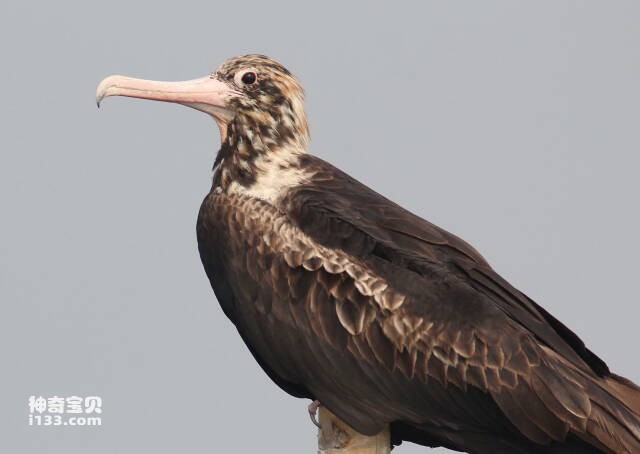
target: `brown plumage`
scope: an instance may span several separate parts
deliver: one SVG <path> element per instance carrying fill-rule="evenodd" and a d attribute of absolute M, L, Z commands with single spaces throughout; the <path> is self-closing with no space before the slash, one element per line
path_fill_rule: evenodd
<path fill-rule="evenodd" d="M 288 71 L 267 57 L 251 55 L 229 60 L 204 82 L 214 97 L 203 97 L 202 90 L 174 99 L 157 97 L 157 86 L 136 85 L 130 92 L 131 79 L 111 78 L 100 84 L 98 98 L 117 94 L 180 102 L 210 113 L 221 127 L 222 146 L 215 163 L 212 189 L 202 204 L 196 228 L 201 259 L 219 302 L 262 368 L 282 389 L 295 396 L 316 399 L 362 434 L 374 434 L 390 423 L 394 444 L 406 440 L 430 446 L 443 446 L 472 453 L 640 453 L 640 388 L 615 374 L 565 326 L 498 275 L 474 248 L 455 236 L 410 213 L 322 160 L 304 152 L 308 137 L 300 87 Z"/>

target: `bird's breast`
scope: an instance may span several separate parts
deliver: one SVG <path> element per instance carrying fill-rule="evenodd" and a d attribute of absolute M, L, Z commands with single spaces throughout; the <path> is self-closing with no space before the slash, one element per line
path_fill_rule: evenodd
<path fill-rule="evenodd" d="M 316 288 L 326 294 L 327 304 L 346 333 L 359 334 L 370 320 L 372 310 L 394 311 L 402 305 L 407 296 L 391 287 L 388 282 L 365 265 L 339 249 L 328 248 L 317 243 L 297 227 L 285 213 L 266 201 L 244 193 L 211 193 L 203 202 L 198 223 L 198 240 L 201 257 L 216 294 L 232 292 L 237 303 L 257 308 L 259 317 L 278 317 L 285 324 L 295 327 L 300 323 L 287 312 L 277 313 L 277 309 L 272 303 L 277 302 L 280 306 L 295 305 L 302 300 L 309 299 Z M 347 314 L 340 305 L 336 306 L 328 301 L 353 301 L 353 313 Z"/>

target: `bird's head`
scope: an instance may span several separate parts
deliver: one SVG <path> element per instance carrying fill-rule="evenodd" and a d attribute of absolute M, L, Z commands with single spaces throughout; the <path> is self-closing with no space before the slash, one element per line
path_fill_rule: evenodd
<path fill-rule="evenodd" d="M 303 90 L 291 73 L 279 63 L 265 56 L 252 54 L 229 59 L 208 76 L 183 82 L 164 82 L 145 80 L 115 75 L 106 78 L 99 84 L 96 95 L 98 105 L 107 96 L 124 96 L 177 103 L 191 107 L 211 115 L 219 125 L 223 146 L 246 149 L 247 154 L 252 151 L 265 152 L 273 148 L 287 146 L 304 150 L 308 140 L 308 128 L 303 103 Z"/>

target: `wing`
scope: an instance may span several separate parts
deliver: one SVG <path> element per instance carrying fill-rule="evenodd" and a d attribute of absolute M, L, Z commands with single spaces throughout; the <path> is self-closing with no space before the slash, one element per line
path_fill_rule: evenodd
<path fill-rule="evenodd" d="M 547 346 L 569 360 L 576 367 L 591 370 L 600 376 L 610 373 L 605 363 L 585 347 L 584 343 L 564 325 L 498 275 L 474 248 L 456 236 L 411 213 L 362 184 L 343 172 L 318 158 L 307 155 L 303 164 L 314 171 L 313 181 L 291 191 L 283 204 L 297 225 L 314 240 L 328 247 L 339 248 L 377 268 L 401 274 L 406 270 L 428 277 L 430 273 L 444 272 L 441 278 L 460 279 L 488 298 L 515 322 L 521 325 Z M 418 295 L 423 291 L 421 286 L 417 291 Z"/>
<path fill-rule="evenodd" d="M 379 337 L 393 344 L 393 354 L 381 355 L 383 347 L 369 341 L 370 350 L 359 350 L 363 357 L 371 354 L 379 360 L 386 358 L 389 370 L 400 369 L 412 378 L 419 357 L 423 363 L 417 371 L 435 379 L 444 387 L 450 384 L 465 391 L 469 385 L 490 394 L 498 406 L 515 426 L 530 439 L 541 443 L 565 439 L 568 432 L 578 433 L 596 445 L 614 450 L 637 449 L 640 444 L 640 394 L 637 387 L 626 382 L 625 393 L 616 393 L 617 379 L 611 375 L 606 364 L 585 346 L 572 331 L 497 274 L 476 250 L 459 238 L 416 216 L 373 191 L 331 165 L 313 156 L 306 156 L 303 163 L 314 175 L 309 183 L 292 190 L 281 204 L 296 226 L 317 243 L 325 247 L 344 251 L 376 275 L 380 276 L 395 290 L 406 296 L 405 304 L 377 319 Z"/>

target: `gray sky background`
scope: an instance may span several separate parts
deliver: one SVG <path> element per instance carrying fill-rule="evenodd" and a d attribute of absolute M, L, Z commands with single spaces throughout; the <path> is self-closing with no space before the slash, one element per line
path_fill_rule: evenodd
<path fill-rule="evenodd" d="M 250 1 L 164 2 L 59 2 L 4 2 L 0 9 L 1 86 L 0 115 L 0 352 L 3 364 L 0 380 L 0 452 L 112 453 L 315 452 L 315 431 L 306 414 L 307 402 L 287 397 L 262 373 L 219 308 L 199 263 L 195 234 L 196 212 L 210 185 L 211 166 L 220 142 L 216 126 L 206 115 L 179 106 L 126 99 L 107 99 L 101 111 L 95 108 L 94 89 L 102 78 L 112 73 L 177 81 L 204 75 L 230 56 L 251 52 L 268 53 L 297 74 L 307 90 L 313 151 L 392 199 L 473 243 L 502 275 L 575 330 L 617 372 L 640 382 L 638 351 L 640 216 L 638 210 L 640 150 L 640 3 L 632 1 L 519 1 L 380 3 Z M 28 427 L 29 395 L 75 395 L 103 396 L 103 427 Z M 398 453 L 428 452 L 427 448 L 406 445 Z"/>

